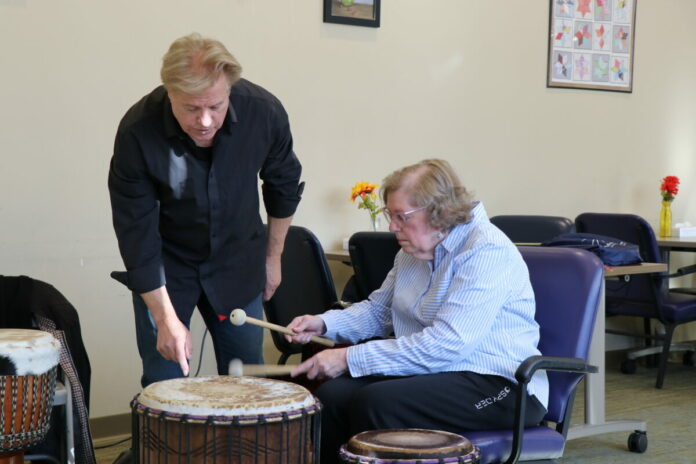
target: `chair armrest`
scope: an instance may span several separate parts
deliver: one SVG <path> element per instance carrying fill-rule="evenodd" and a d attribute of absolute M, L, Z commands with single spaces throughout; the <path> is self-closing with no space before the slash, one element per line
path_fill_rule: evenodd
<path fill-rule="evenodd" d="M 679 277 L 687 275 L 694 273 L 696 273 L 696 264 L 693 265 L 685 266 L 676 270 L 674 273 L 670 274 L 667 275 L 668 278 Z"/>
<path fill-rule="evenodd" d="M 545 356 L 532 356 L 522 362 L 516 371 L 515 377 L 520 384 L 527 384 L 531 379 L 534 373 L 538 370 L 548 370 L 581 373 L 594 373 L 598 372 L 598 368 L 589 364 L 584 360 L 580 358 L 559 357 Z"/>
<path fill-rule="evenodd" d="M 536 371 L 541 370 L 547 370 L 569 372 L 583 374 L 598 372 L 598 367 L 589 364 L 584 360 L 580 358 L 541 356 L 531 356 L 523 361 L 515 372 L 515 377 L 518 382 L 517 391 L 516 406 L 511 453 L 505 464 L 511 464 L 516 463 L 520 455 L 522 446 L 522 439 L 524 431 L 524 419 L 526 412 L 526 407 L 527 385 Z"/>

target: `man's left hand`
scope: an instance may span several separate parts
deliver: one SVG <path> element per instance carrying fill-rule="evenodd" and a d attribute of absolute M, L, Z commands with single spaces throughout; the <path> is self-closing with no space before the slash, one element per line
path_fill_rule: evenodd
<path fill-rule="evenodd" d="M 270 300 L 281 282 L 281 258 L 279 254 L 278 256 L 266 256 L 266 282 L 263 299 L 266 301 Z"/>

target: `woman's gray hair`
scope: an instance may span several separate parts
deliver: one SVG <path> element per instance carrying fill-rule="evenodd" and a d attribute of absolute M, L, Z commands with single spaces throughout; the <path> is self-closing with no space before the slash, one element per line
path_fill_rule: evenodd
<path fill-rule="evenodd" d="M 406 194 L 410 203 L 415 207 L 427 207 L 430 225 L 438 229 L 448 229 L 457 224 L 470 222 L 473 205 L 473 197 L 461 183 L 457 175 L 447 161 L 439 159 L 427 159 L 417 163 L 400 169 L 392 173 L 383 180 L 381 191 L 382 202 L 386 204 L 390 193 L 401 190 Z"/>
<path fill-rule="evenodd" d="M 168 92 L 179 92 L 191 95 L 198 95 L 212 87 L 221 75 L 226 75 L 230 88 L 238 81 L 241 75 L 242 67 L 236 59 L 225 47 L 222 43 L 216 40 L 202 37 L 199 33 L 193 33 L 174 41 L 164 56 L 160 74 L 164 86 Z"/>

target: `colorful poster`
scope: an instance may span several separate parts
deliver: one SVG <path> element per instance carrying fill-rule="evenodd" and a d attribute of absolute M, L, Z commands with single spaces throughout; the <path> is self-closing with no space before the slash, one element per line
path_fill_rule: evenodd
<path fill-rule="evenodd" d="M 563 87 L 632 92 L 632 84 L 636 5 L 637 0 L 551 0 L 549 27 L 550 31 L 547 82 L 547 87 Z"/>

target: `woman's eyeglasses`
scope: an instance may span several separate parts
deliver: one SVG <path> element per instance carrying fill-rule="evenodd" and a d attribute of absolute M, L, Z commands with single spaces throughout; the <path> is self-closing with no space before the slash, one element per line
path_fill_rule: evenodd
<path fill-rule="evenodd" d="M 423 209 L 427 208 L 427 205 L 407 211 L 398 213 L 392 213 L 388 208 L 384 207 L 382 211 L 386 218 L 388 222 L 395 222 L 402 225 L 406 223 L 410 219 L 412 214 Z"/>

